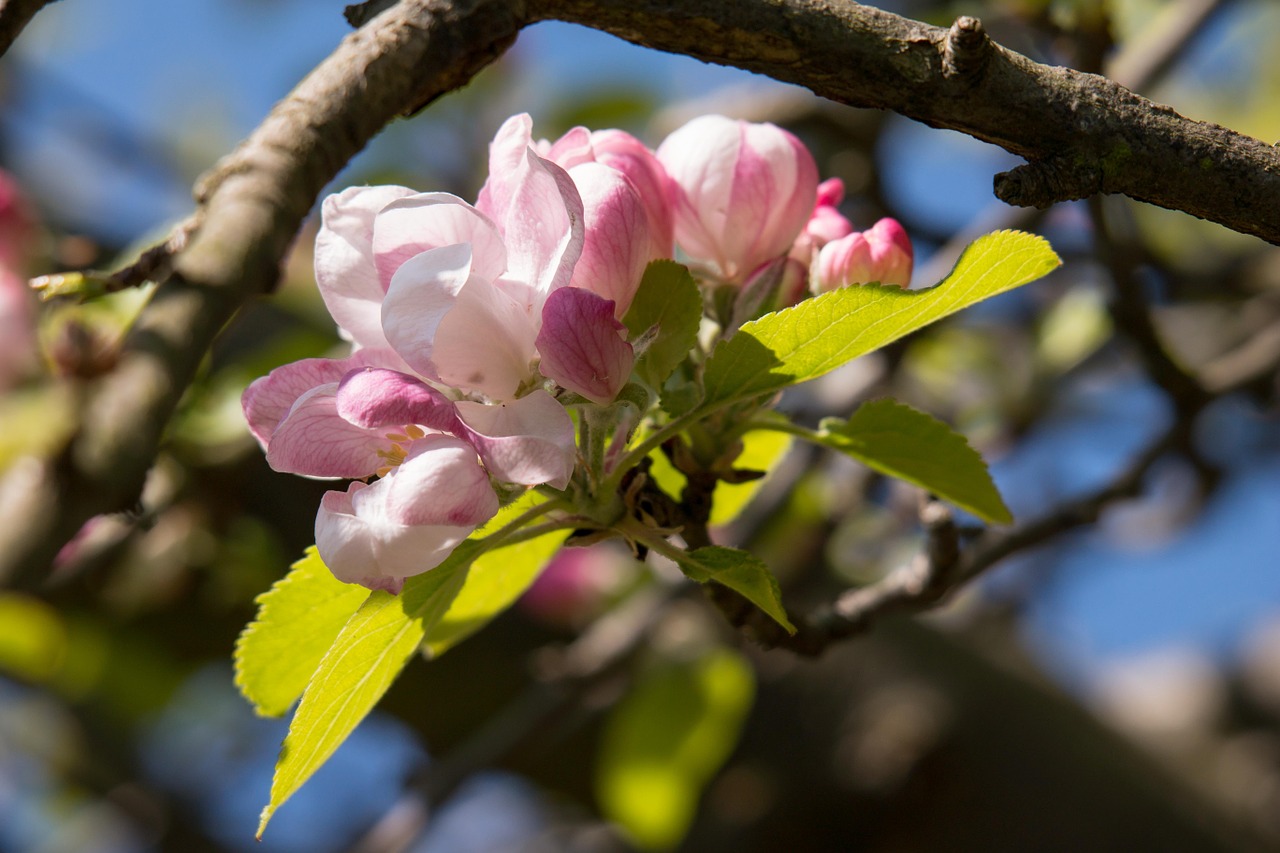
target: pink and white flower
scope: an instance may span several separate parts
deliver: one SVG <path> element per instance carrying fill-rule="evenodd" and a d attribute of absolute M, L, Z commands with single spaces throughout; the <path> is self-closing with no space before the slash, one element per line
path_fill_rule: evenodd
<path fill-rule="evenodd" d="M 711 265 L 724 281 L 742 284 L 761 266 L 786 255 L 813 212 L 817 193 L 817 170 L 812 155 L 794 135 L 772 124 L 737 121 L 715 115 L 696 118 L 671 134 L 659 148 L 656 155 L 675 183 L 675 240 L 694 261 Z"/>

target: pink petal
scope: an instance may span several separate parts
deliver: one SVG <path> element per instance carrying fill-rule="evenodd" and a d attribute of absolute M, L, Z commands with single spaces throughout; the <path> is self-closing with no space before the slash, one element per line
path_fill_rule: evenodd
<path fill-rule="evenodd" d="M 391 443 L 380 431 L 365 429 L 348 422 L 338 414 L 336 404 L 337 382 L 312 388 L 299 397 L 272 435 L 268 444 L 266 458 L 271 468 L 277 471 L 318 478 L 362 478 L 370 476 L 384 463 L 377 451 L 389 449 Z"/>
<path fill-rule="evenodd" d="M 646 210 L 651 242 L 650 259 L 672 257 L 674 224 L 675 185 L 652 151 L 632 135 L 619 130 L 604 130 L 593 133 L 591 139 L 596 161 L 619 171 L 635 188 Z M 553 157 L 556 162 L 568 169 L 569 165 Z"/>
<path fill-rule="evenodd" d="M 403 525 L 390 520 L 385 511 L 385 497 L 380 494 L 397 473 L 369 485 L 357 482 L 350 484 L 347 492 L 326 492 L 317 515 L 315 530 L 317 550 L 328 568 L 340 580 L 398 594 L 406 578 L 435 568 L 474 530 L 472 525 Z M 493 502 L 494 512 L 497 507 L 496 497 Z"/>
<path fill-rule="evenodd" d="M 647 214 L 639 196 L 627 179 L 617 170 L 595 163 L 586 163 L 573 168 L 570 174 L 581 194 L 584 207 L 584 246 L 582 254 L 573 271 L 570 286 L 588 290 L 615 302 L 615 316 L 622 317 L 630 305 L 648 263 L 652 258 Z"/>
<path fill-rule="evenodd" d="M 242 404 L 251 432 L 265 449 L 278 425 L 301 395 L 315 387 L 337 382 L 351 370 L 370 365 L 394 367 L 400 364 L 400 360 L 392 351 L 365 349 L 346 359 L 306 359 L 283 365 L 251 383 L 242 395 Z"/>
<path fill-rule="evenodd" d="M 374 513 L 391 523 L 407 525 L 442 525 L 474 528 L 491 518 L 498 510 L 498 500 L 473 447 L 454 436 L 431 434 L 412 443 L 406 460 L 376 484 L 376 492 L 366 492 L 354 501 L 357 510 L 363 515 Z"/>
<path fill-rule="evenodd" d="M 904 288 L 909 287 L 913 266 L 913 248 L 905 229 L 893 218 L 886 217 L 879 220 L 867 233 L 867 237 L 872 246 L 872 256 L 877 265 L 881 283 L 897 285 Z"/>
<path fill-rule="evenodd" d="M 373 255 L 373 220 L 380 210 L 393 201 L 414 194 L 410 189 L 394 186 L 376 187 L 354 187 L 326 198 L 322 205 L 322 224 L 316 239 L 315 268 L 318 288 L 329 311 L 341 329 L 361 347 L 378 347 L 387 345 L 381 331 L 380 308 L 385 288 L 378 276 Z"/>
<path fill-rule="evenodd" d="M 724 232 L 733 185 L 733 167 L 739 156 L 741 136 L 737 123 L 723 116 L 707 115 L 692 120 L 668 136 L 657 150 L 657 158 L 675 183 L 675 239 L 691 257 L 715 263 L 722 271 L 732 264 L 720 249 L 718 236 Z"/>
<path fill-rule="evenodd" d="M 508 251 L 508 277 L 528 282 L 542 299 L 553 290 L 568 284 L 583 246 L 583 203 L 573 182 L 564 170 L 527 149 L 526 163 L 512 192 L 511 204 L 502 222 L 504 237 Z M 536 301 L 532 306 L 537 311 L 542 306 Z"/>
<path fill-rule="evenodd" d="M 511 176 L 519 170 L 524 161 L 532 140 L 532 119 L 526 112 L 509 117 L 500 127 L 489 147 L 489 176 L 479 194 L 476 207 L 494 221 L 501 223 L 511 205 L 511 198 L 514 185 Z"/>
<path fill-rule="evenodd" d="M 383 329 L 390 346 L 417 372 L 431 379 L 440 378 L 434 359 L 435 339 L 440 322 L 453 308 L 460 292 L 471 275 L 472 250 L 467 243 L 426 251 L 405 262 L 396 270 L 381 309 Z"/>
<path fill-rule="evenodd" d="M 537 313 L 547 292 L 568 284 L 574 266 L 583 248 L 582 203 L 573 182 L 562 168 L 538 156 L 531 146 L 531 121 L 526 114 L 511 117 L 503 124 L 490 147 L 490 173 L 477 202 L 477 208 L 498 225 L 508 251 L 507 278 L 525 283 L 529 289 L 528 307 Z"/>
<path fill-rule="evenodd" d="M 457 430 L 457 416 L 454 403 L 438 391 L 414 377 L 396 371 L 374 368 L 366 368 L 347 373 L 339 384 L 335 400 L 337 413 L 345 420 L 364 429 L 380 429 L 415 424 L 431 429 L 448 432 Z"/>
<path fill-rule="evenodd" d="M 567 486 L 576 462 L 573 421 L 563 407 L 545 391 L 536 390 L 519 399 L 499 406 L 464 401 L 457 404 L 458 412 L 467 429 L 467 438 L 478 451 L 491 474 L 499 480 L 524 485 L 547 484 L 560 490 Z"/>
<path fill-rule="evenodd" d="M 571 129 L 553 144 L 547 145 L 544 151 L 539 145 L 538 155 L 555 163 L 565 170 L 569 170 L 580 164 L 595 161 L 596 157 L 593 148 L 593 135 L 586 127 L 579 126 Z"/>
<path fill-rule="evenodd" d="M 817 171 L 811 155 L 796 137 L 773 125 L 731 121 L 721 116 L 704 116 L 676 131 L 660 146 L 657 156 L 678 187 L 676 198 L 676 239 L 694 259 L 715 264 L 726 279 L 740 282 L 761 266 L 786 253 L 812 213 L 817 195 Z"/>
<path fill-rule="evenodd" d="M 378 215 L 374 223 L 373 246 L 375 262 L 384 290 L 389 288 L 394 274 L 406 261 L 427 250 L 463 243 L 472 245 L 472 269 L 487 279 L 498 278 L 506 268 L 506 251 L 496 226 L 482 213 L 456 196 L 445 193 L 424 193 L 403 198 L 388 204 Z"/>
<path fill-rule="evenodd" d="M 496 400 L 509 400 L 536 375 L 531 365 L 536 358 L 536 320 L 527 307 L 501 289 L 473 275 L 458 294 L 455 304 L 439 321 L 432 350 L 432 358 L 442 382 L 465 391 L 478 392 Z"/>
<path fill-rule="evenodd" d="M 542 373 L 562 386 L 602 405 L 610 404 L 629 378 L 634 359 L 632 346 L 624 340 L 625 327 L 615 319 L 613 302 L 581 288 L 569 287 L 555 292 L 548 299 L 544 308 L 542 329 L 537 339 Z"/>

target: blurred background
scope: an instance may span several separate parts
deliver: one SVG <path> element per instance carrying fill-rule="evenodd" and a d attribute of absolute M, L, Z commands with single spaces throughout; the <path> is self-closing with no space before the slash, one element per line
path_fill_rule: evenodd
<path fill-rule="evenodd" d="M 304 553 L 324 484 L 270 472 L 239 414 L 245 384 L 283 362 L 341 348 L 310 273 L 314 221 L 303 231 L 278 293 L 251 306 L 227 329 L 178 415 L 138 508 L 91 524 L 62 554 L 60 574 L 37 596 L 0 591 L 0 852 L 59 851 L 624 851 L 639 845 L 695 851 L 1120 850 L 1280 850 L 1280 250 L 1188 216 L 1111 198 L 1035 211 L 1010 210 L 991 196 L 991 176 L 1018 163 L 997 148 L 889 114 L 837 106 L 761 77 L 641 49 L 591 30 L 546 22 L 526 30 L 513 50 L 468 87 L 386 130 L 334 184 L 393 183 L 473 197 L 483 179 L 487 140 L 510 113 L 532 112 L 536 133 L 553 139 L 574 124 L 629 129 L 653 146 L 690 117 L 709 111 L 786 125 L 812 146 L 822 175 L 845 180 L 844 213 L 861 229 L 885 214 L 899 218 L 917 245 L 916 287 L 940 281 L 970 238 L 1011 226 L 1044 233 L 1066 262 L 1050 278 L 967 311 L 788 397 L 799 418 L 847 414 L 862 400 L 887 394 L 947 420 L 984 453 L 1016 518 L 1034 521 L 1117 480 L 1158 440 L 1141 498 L 1108 503 L 1097 522 L 1017 552 L 932 615 L 884 622 L 813 660 L 758 649 L 736 635 L 700 596 L 608 549 L 567 551 L 516 609 L 438 661 L 412 663 L 373 715 L 254 841 L 286 721 L 257 718 L 232 685 L 230 654 L 260 595 Z M 191 208 L 190 186 L 349 31 L 340 5 L 303 0 L 71 0 L 43 11 L 0 64 L 0 165 L 13 179 L 0 195 L 3 261 L 12 276 L 114 266 L 154 241 Z M 1280 137 L 1280 6 L 1268 0 L 901 0 L 884 8 L 944 26 L 960 13 L 980 16 L 996 40 L 1039 61 L 1109 74 L 1152 99 L 1270 142 Z M 904 565 L 921 546 L 914 491 L 843 460 L 795 448 L 722 537 L 751 546 L 779 573 L 788 602 L 803 609 Z M 147 292 L 130 291 L 82 305 L 30 305 L 9 290 L 0 352 L 0 470 L 19 471 L 69 430 L 77 380 L 110 368 L 113 348 Z M 1207 405 L 1188 405 L 1179 377 L 1192 376 L 1211 394 Z M 621 635 L 608 660 L 575 666 Z"/>

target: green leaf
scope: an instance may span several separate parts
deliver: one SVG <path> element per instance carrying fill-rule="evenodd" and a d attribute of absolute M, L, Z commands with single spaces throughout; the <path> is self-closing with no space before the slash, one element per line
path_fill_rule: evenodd
<path fill-rule="evenodd" d="M 427 634 L 424 649 L 430 657 L 436 657 L 473 634 L 506 609 L 529 588 L 568 535 L 568 531 L 560 530 L 482 555 L 471 566 L 465 584 L 444 616 Z M 495 531 L 544 500 L 533 490 L 505 509 L 487 526 Z"/>
<path fill-rule="evenodd" d="M 414 653 L 425 635 L 443 616 L 465 581 L 466 570 L 480 548 L 478 540 L 469 540 L 461 544 L 440 567 L 408 579 L 399 597 L 375 590 L 342 629 L 307 686 L 284 741 L 275 769 L 269 803 L 263 810 L 257 832 L 259 839 L 273 814 L 335 751 L 380 699 Z"/>
<path fill-rule="evenodd" d="M 1044 238 L 1016 231 L 1001 231 L 979 238 L 965 250 L 951 274 L 938 286 L 922 291 L 905 291 L 895 287 L 855 286 L 833 291 L 745 324 L 733 337 L 717 346 L 705 365 L 703 406 L 717 406 L 777 391 L 793 384 L 816 378 L 853 359 L 877 349 L 913 331 L 978 302 L 1044 276 L 1061 263 Z"/>
<path fill-rule="evenodd" d="M 677 366 L 685 359 L 696 344 L 703 306 L 701 293 L 688 268 L 671 260 L 657 260 L 648 265 L 633 301 L 623 320 L 632 341 L 646 335 L 655 335 L 638 359 L 635 366 L 636 373 L 655 390 L 659 390 Z"/>
<path fill-rule="evenodd" d="M 754 675 L 742 655 L 724 648 L 712 650 L 697 660 L 668 663 L 651 668 L 613 710 L 604 730 L 596 771 L 597 796 L 605 816 L 620 825 L 640 847 L 655 850 L 671 849 L 680 842 L 692 822 L 702 790 L 732 753 L 754 698 Z"/>
<path fill-rule="evenodd" d="M 872 469 L 917 485 L 991 523 L 1008 524 L 1012 519 L 980 455 L 970 446 L 965 438 L 937 419 L 890 399 L 884 399 L 863 404 L 848 421 L 833 418 L 824 420 L 813 437 L 815 441 L 857 459 Z"/>
<path fill-rule="evenodd" d="M 367 588 L 338 581 L 326 567 L 312 545 L 303 558 L 294 564 L 288 574 L 255 600 L 259 607 L 257 618 L 246 627 L 237 640 L 234 656 L 236 685 L 260 715 L 281 717 L 299 697 L 342 628 L 370 594 Z"/>
<path fill-rule="evenodd" d="M 777 622 L 791 634 L 797 631 L 787 617 L 777 582 L 769 568 L 759 559 L 744 551 L 718 546 L 708 546 L 686 553 L 677 561 L 684 574 L 698 582 L 715 581 L 741 594 Z"/>

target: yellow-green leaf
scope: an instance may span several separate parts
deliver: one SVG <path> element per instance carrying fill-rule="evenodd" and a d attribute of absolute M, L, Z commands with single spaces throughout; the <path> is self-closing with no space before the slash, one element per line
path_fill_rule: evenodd
<path fill-rule="evenodd" d="M 288 574 L 256 599 L 259 609 L 257 618 L 246 627 L 237 641 L 234 656 L 236 685 L 258 713 L 267 716 L 282 716 L 303 692 L 322 659 L 348 620 L 371 594 L 367 588 L 338 581 L 327 568 L 312 545 L 303 558 L 294 564 Z"/>
<path fill-rule="evenodd" d="M 769 568 L 762 561 L 745 551 L 719 546 L 709 546 L 685 553 L 677 562 L 682 571 L 690 578 L 701 583 L 713 580 L 741 594 L 777 622 L 791 634 L 797 631 L 787 617 L 777 582 Z"/>
<path fill-rule="evenodd" d="M 345 625 L 321 662 L 306 689 L 289 728 L 277 762 L 268 805 L 263 809 L 257 834 L 260 838 L 273 814 L 335 751 L 379 700 L 419 646 L 425 634 L 447 610 L 465 579 L 467 568 L 478 549 L 477 540 L 469 540 L 458 547 L 444 563 L 430 571 L 409 579 L 399 597 L 375 590 Z"/>
<path fill-rule="evenodd" d="M 980 237 L 965 250 L 951 274 L 934 288 L 908 292 L 895 287 L 855 286 L 833 291 L 744 324 L 732 338 L 718 345 L 706 363 L 704 378 L 705 395 L 701 406 L 713 407 L 778 391 L 793 384 L 815 378 L 853 359 L 873 351 L 913 331 L 985 299 L 1040 278 L 1061 264 L 1044 238 L 1016 231 L 1002 231 Z"/>
<path fill-rule="evenodd" d="M 480 556 L 470 568 L 465 584 L 442 619 L 428 633 L 424 647 L 429 656 L 435 657 L 473 634 L 506 609 L 533 583 L 567 536 L 567 531 L 560 530 Z M 494 531 L 543 500 L 536 492 L 531 491 L 504 510 L 487 526 Z"/>
<path fill-rule="evenodd" d="M 735 651 L 715 648 L 697 660 L 663 663 L 646 672 L 614 710 L 606 724 L 598 760 L 596 779 L 597 796 L 605 816 L 620 825 L 640 847 L 652 850 L 666 850 L 678 845 L 692 822 L 702 790 L 734 750 L 754 697 L 754 676 L 748 663 Z"/>
<path fill-rule="evenodd" d="M 1008 525 L 1012 517 L 991 478 L 985 463 L 964 437 L 937 419 L 890 399 L 883 399 L 863 404 L 849 420 L 825 419 L 813 440 L 857 459 L 872 469 L 917 485 L 989 522 Z"/>

